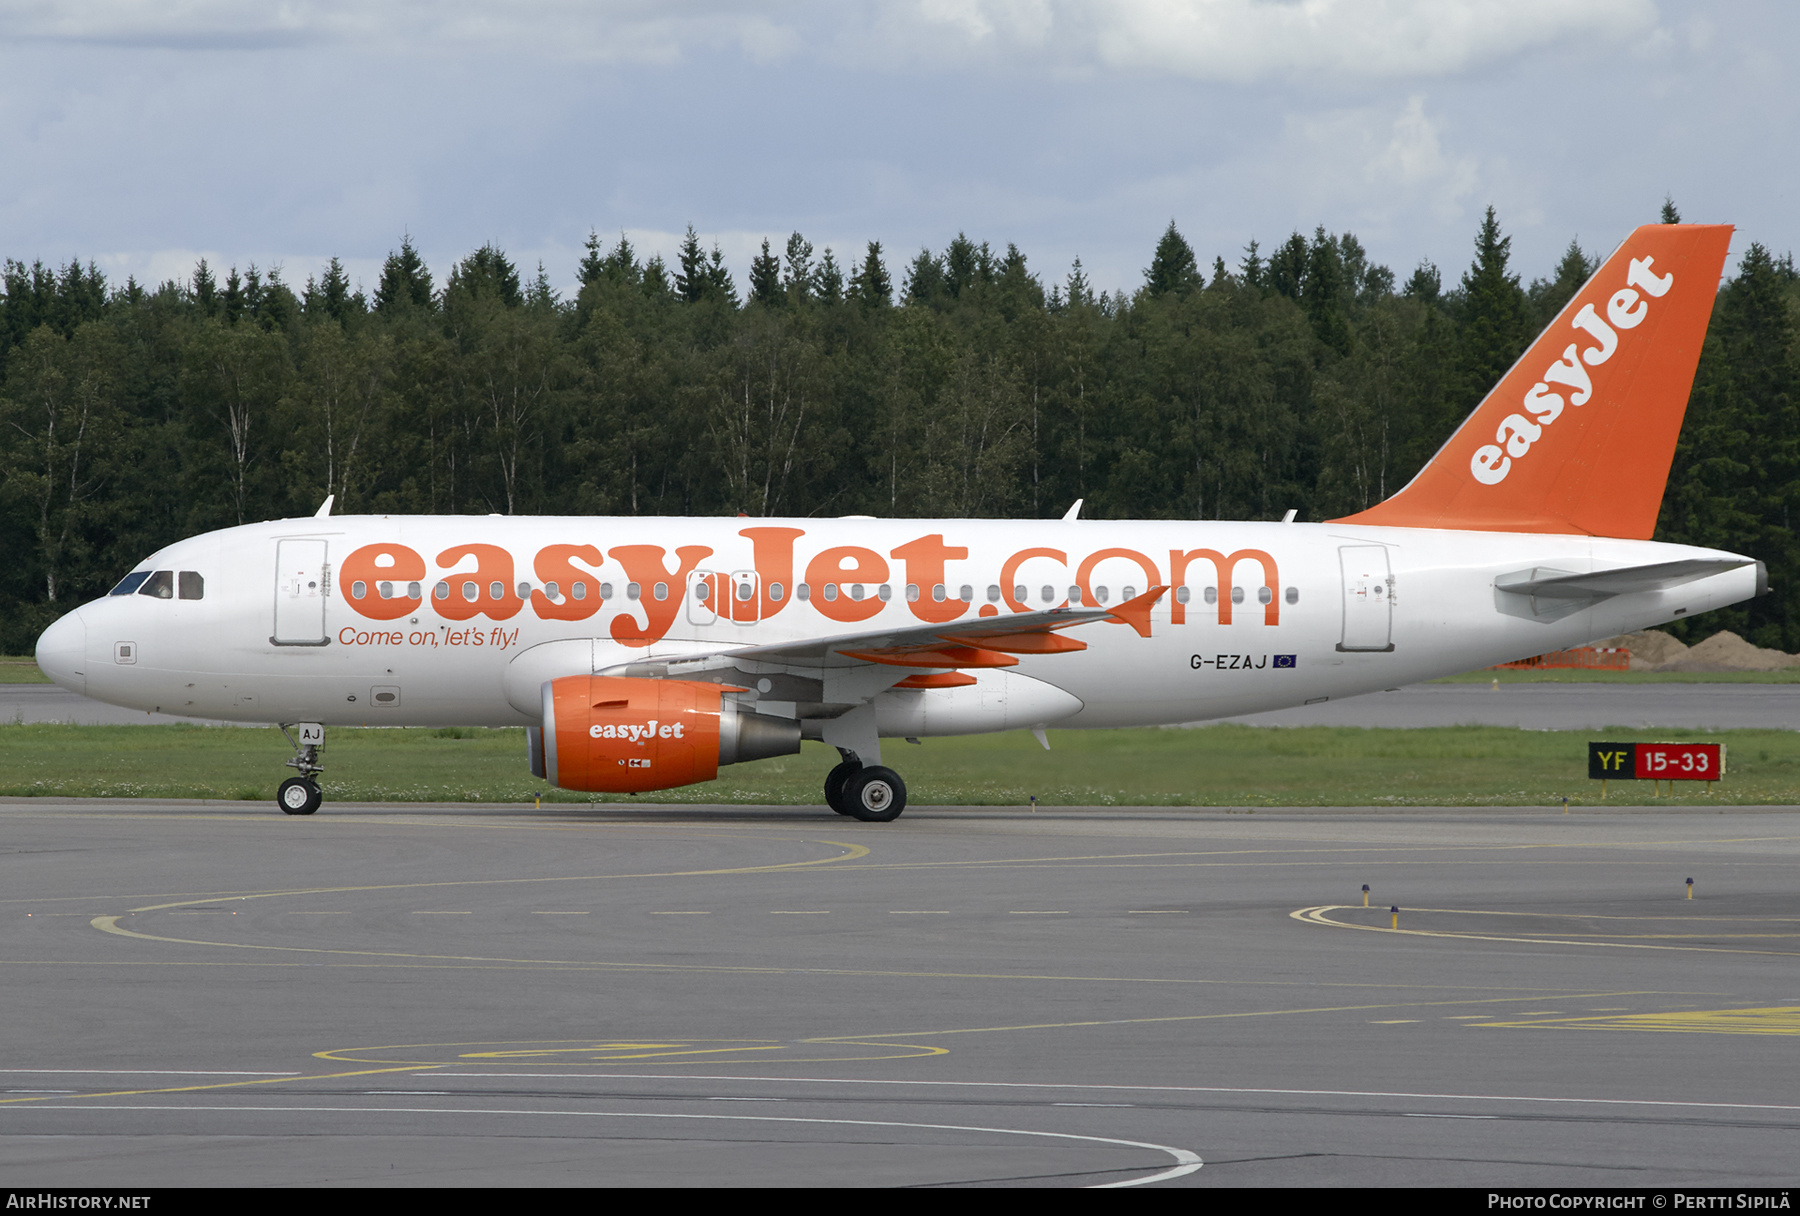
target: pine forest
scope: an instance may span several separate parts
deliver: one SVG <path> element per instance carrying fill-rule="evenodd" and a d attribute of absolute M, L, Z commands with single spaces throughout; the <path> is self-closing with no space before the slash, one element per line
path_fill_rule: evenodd
<path fill-rule="evenodd" d="M 640 255 L 626 238 L 590 238 L 571 299 L 491 245 L 467 254 L 440 283 L 407 240 L 387 258 L 372 294 L 354 288 L 337 259 L 295 284 L 276 268 L 196 266 L 189 282 L 110 283 L 93 264 L 5 261 L 0 325 L 0 653 L 27 653 L 49 620 L 99 594 L 159 546 L 212 528 L 312 513 L 332 494 L 336 513 L 998 517 L 1057 517 L 1080 497 L 1090 518 L 1323 520 L 1365 508 L 1405 485 L 1596 267 L 1596 253 L 1571 242 L 1559 263 L 1527 281 L 1491 208 L 1461 274 L 1423 263 L 1402 273 L 1372 263 L 1355 235 L 1320 230 L 1203 264 L 1172 222 L 1154 245 L 1135 291 L 1095 292 L 1078 261 L 1059 279 L 1036 271 L 1021 250 L 958 237 L 941 251 L 818 250 L 799 233 L 764 244 L 742 280 L 690 227 L 674 264 Z M 1767 562 L 1772 594 L 1671 628 L 1691 641 L 1728 627 L 1759 645 L 1800 652 L 1800 554 L 1790 519 L 1800 505 L 1800 278 L 1792 262 L 1739 233 L 1705 345 L 1655 539 L 1727 548 Z"/>

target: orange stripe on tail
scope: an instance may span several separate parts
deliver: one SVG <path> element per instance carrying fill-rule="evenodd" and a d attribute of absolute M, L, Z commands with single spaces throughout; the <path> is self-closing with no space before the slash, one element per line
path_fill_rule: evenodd
<path fill-rule="evenodd" d="M 1419 474 L 1402 490 L 1377 506 L 1333 523 L 1469 530 L 1563 533 L 1649 540 L 1655 524 L 1732 232 L 1731 226 L 1657 225 L 1640 227 L 1615 251 Z"/>

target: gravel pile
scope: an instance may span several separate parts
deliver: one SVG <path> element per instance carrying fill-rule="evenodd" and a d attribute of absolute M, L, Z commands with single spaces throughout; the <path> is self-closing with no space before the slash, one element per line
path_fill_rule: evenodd
<path fill-rule="evenodd" d="M 1661 630 L 1646 630 L 1606 639 L 1592 644 L 1603 647 L 1626 647 L 1631 651 L 1630 669 L 1636 671 L 1698 672 L 1770 671 L 1800 666 L 1800 655 L 1756 647 L 1731 631 L 1722 631 L 1691 647 Z"/>

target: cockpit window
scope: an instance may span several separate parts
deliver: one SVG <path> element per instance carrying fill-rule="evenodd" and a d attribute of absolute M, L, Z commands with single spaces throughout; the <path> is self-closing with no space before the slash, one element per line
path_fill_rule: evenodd
<path fill-rule="evenodd" d="M 193 571 L 180 571 L 178 580 L 179 592 L 179 598 L 183 600 L 199 600 L 204 598 L 204 579 L 200 573 Z"/>
<path fill-rule="evenodd" d="M 138 594 L 163 599 L 171 599 L 175 596 L 174 572 L 165 570 L 152 573 L 138 590 Z"/>
<path fill-rule="evenodd" d="M 125 576 L 109 595 L 118 596 L 133 594 L 150 575 L 150 571 L 136 571 Z"/>

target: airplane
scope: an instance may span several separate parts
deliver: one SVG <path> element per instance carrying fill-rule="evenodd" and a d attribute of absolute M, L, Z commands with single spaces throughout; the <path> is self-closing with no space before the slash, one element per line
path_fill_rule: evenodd
<path fill-rule="evenodd" d="M 167 714 L 281 726 L 296 751 L 276 800 L 284 813 L 308 816 L 320 807 L 326 726 L 525 726 L 531 771 L 554 786 L 584 792 L 645 792 L 712 780 L 722 766 L 800 752 L 802 740 L 822 741 L 840 754 L 823 785 L 830 809 L 869 823 L 895 820 L 908 801 L 904 779 L 882 763 L 882 740 L 1014 730 L 1101 728 L 1192 722 L 1337 699 L 1505 662 L 1705 612 L 1767 592 L 1764 563 L 1720 550 L 1650 542 L 1732 230 L 1729 226 L 1652 225 L 1630 234 L 1408 486 L 1368 510 L 1325 522 L 1082 521 L 1079 502 L 1060 520 L 330 516 L 330 498 L 315 517 L 248 524 L 187 539 L 152 554 L 105 596 L 68 613 L 41 634 L 36 660 L 57 685 L 110 703 Z"/>

